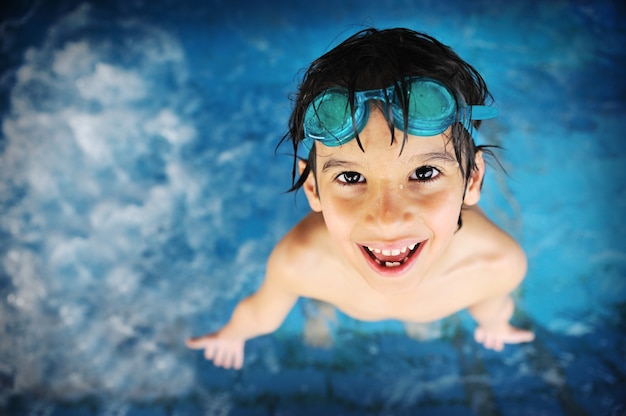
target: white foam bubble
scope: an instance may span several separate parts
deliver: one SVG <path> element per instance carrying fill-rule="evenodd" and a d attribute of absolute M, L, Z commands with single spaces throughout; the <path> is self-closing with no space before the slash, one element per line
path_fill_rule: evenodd
<path fill-rule="evenodd" d="M 125 103 L 144 98 L 147 94 L 146 87 L 140 76 L 136 72 L 127 70 L 105 63 L 100 63 L 95 64 L 95 71 L 87 76 L 79 78 L 76 83 L 80 96 L 86 99 L 94 100 L 104 105 L 113 105 L 119 103 Z"/>
<path fill-rule="evenodd" d="M 1 260 L 4 269 L 11 278 L 12 287 L 5 299 L 9 313 L 2 318 L 18 323 L 23 330 L 0 344 L 2 356 L 10 356 L 18 390 L 44 388 L 56 397 L 75 397 L 91 393 L 146 398 L 177 394 L 193 386 L 194 368 L 179 356 L 180 345 L 172 346 L 172 337 L 182 340 L 178 302 L 171 288 L 177 287 L 182 297 L 197 292 L 197 283 L 177 282 L 177 271 L 189 276 L 195 272 L 175 257 L 163 268 L 163 251 L 173 244 L 184 245 L 184 233 L 179 244 L 169 242 L 179 231 L 180 200 L 197 202 L 202 192 L 202 178 L 190 172 L 181 157 L 181 147 L 197 138 L 195 127 L 173 96 L 186 80 L 185 56 L 176 38 L 157 28 L 131 21 L 109 22 L 95 21 L 86 5 L 53 26 L 42 45 L 27 52 L 22 66 L 16 70 L 16 84 L 11 93 L 11 109 L 2 122 L 6 145 L 0 157 L 2 202 L 17 194 L 0 219 L 1 228 L 12 233 L 11 248 Z M 88 27 L 106 25 L 128 46 L 123 59 L 117 58 L 115 41 L 89 35 Z M 161 84 L 162 77 L 173 81 L 166 91 Z"/>

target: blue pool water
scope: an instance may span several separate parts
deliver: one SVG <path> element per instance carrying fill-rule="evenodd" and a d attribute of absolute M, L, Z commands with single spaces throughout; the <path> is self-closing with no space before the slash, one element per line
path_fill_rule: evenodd
<path fill-rule="evenodd" d="M 30 1 L 3 4 L 0 26 L 0 365 L 0 415 L 247 415 L 264 414 L 591 415 L 626 414 L 626 145 L 622 134 L 626 111 L 626 39 L 625 8 L 622 1 L 464 1 L 272 1 L 270 5 L 249 1 Z M 509 176 L 494 168 L 487 177 L 481 206 L 525 247 L 530 261 L 528 277 L 516 294 L 519 309 L 516 321 L 537 331 L 537 341 L 496 353 L 480 349 L 471 339 L 471 322 L 463 312 L 441 322 L 440 336 L 420 342 L 406 336 L 399 322 L 361 323 L 338 313 L 332 325 L 334 346 L 319 348 L 302 340 L 304 317 L 316 312 L 315 305 L 301 301 L 278 332 L 249 342 L 245 369 L 239 372 L 216 369 L 183 346 L 184 337 L 220 328 L 238 300 L 254 291 L 262 278 L 265 260 L 274 243 L 308 210 L 302 196 L 283 193 L 291 185 L 288 149 L 273 150 L 284 133 L 299 75 L 311 61 L 355 31 L 370 25 L 381 27 L 402 26 L 428 32 L 452 47 L 485 76 L 502 115 L 483 126 L 482 141 L 503 146 L 498 155 Z"/>

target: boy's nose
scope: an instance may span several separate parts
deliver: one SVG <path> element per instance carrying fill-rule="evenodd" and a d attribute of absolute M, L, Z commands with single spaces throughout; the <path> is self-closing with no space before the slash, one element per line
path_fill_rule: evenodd
<path fill-rule="evenodd" d="M 366 220 L 372 225 L 388 228 L 396 228 L 401 229 L 414 219 L 414 207 L 406 197 L 405 199 L 402 185 L 394 185 L 389 184 L 377 187 L 377 189 L 372 190 L 371 198 L 366 209 Z"/>

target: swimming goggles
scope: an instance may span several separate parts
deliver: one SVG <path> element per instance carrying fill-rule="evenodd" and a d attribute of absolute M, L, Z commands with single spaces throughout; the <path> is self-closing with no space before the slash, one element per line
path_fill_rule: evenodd
<path fill-rule="evenodd" d="M 388 88 L 354 92 L 354 120 L 351 113 L 348 90 L 340 87 L 330 89 L 318 95 L 308 107 L 305 114 L 303 146 L 309 151 L 316 140 L 327 146 L 335 147 L 347 143 L 363 130 L 368 121 L 370 109 L 367 101 L 374 100 L 389 103 L 394 126 L 404 132 L 404 117 L 402 109 L 402 95 L 393 85 Z M 417 136 L 433 136 L 443 132 L 456 121 L 461 122 L 470 133 L 472 128 L 471 121 L 489 119 L 497 116 L 498 112 L 496 108 L 480 105 L 463 106 L 459 108 L 452 94 L 445 85 L 434 79 L 423 77 L 407 78 L 407 94 L 408 122 L 406 133 Z"/>

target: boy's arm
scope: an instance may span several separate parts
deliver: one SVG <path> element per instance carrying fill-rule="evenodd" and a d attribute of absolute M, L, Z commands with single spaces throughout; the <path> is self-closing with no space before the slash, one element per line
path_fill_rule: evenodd
<path fill-rule="evenodd" d="M 506 343 L 518 343 L 529 342 L 534 339 L 534 333 L 530 331 L 517 328 L 508 323 L 511 318 L 514 310 L 514 302 L 510 295 L 494 297 L 471 306 L 468 310 L 476 321 L 478 325 L 474 333 L 475 340 L 479 343 L 483 344 L 486 348 L 501 351 Z"/>
<path fill-rule="evenodd" d="M 487 297 L 468 308 L 469 312 L 478 324 L 474 334 L 475 340 L 490 349 L 501 351 L 506 343 L 516 343 L 529 342 L 534 339 L 534 332 L 517 328 L 509 324 L 515 308 L 514 302 L 510 294 L 524 279 L 527 269 L 527 261 L 524 251 L 515 243 L 509 240 L 508 244 L 503 243 L 503 247 L 506 247 L 499 259 L 491 262 L 488 273 L 492 277 L 484 287 Z"/>
<path fill-rule="evenodd" d="M 240 302 L 235 308 L 228 323 L 217 332 L 194 338 L 188 339 L 186 343 L 189 348 L 204 350 L 205 357 L 219 367 L 240 369 L 243 364 L 245 341 L 251 338 L 272 332 L 280 326 L 299 297 L 287 284 L 288 277 L 277 267 L 276 260 L 271 257 L 268 262 L 267 277 L 257 292 Z"/>

